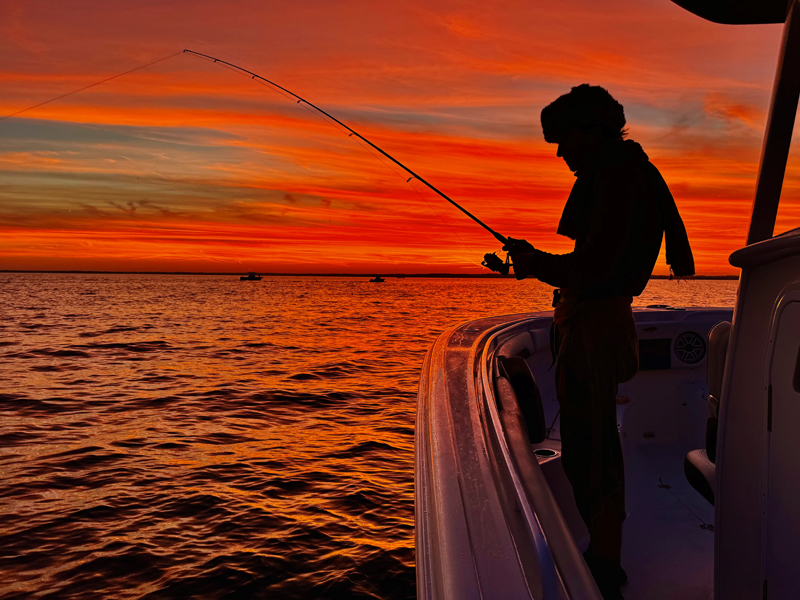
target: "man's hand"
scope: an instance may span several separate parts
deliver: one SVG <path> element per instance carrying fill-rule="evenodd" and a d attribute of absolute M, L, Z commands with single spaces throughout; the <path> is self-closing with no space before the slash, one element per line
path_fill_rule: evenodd
<path fill-rule="evenodd" d="M 510 253 L 513 259 L 515 254 L 532 252 L 535 248 L 527 241 L 523 239 L 516 239 L 509 237 L 506 244 L 502 249 Z"/>
<path fill-rule="evenodd" d="M 512 264 L 514 268 L 514 273 L 517 280 L 525 279 L 529 275 L 531 254 L 535 250 L 534 246 L 525 240 L 521 239 L 519 240 L 509 237 L 505 246 L 503 246 L 503 250 L 507 251 L 511 257 Z"/>

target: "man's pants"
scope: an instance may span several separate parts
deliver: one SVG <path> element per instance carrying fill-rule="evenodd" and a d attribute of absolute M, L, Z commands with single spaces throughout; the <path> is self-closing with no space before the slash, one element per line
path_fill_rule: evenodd
<path fill-rule="evenodd" d="M 616 419 L 616 398 L 619 384 L 632 378 L 638 369 L 638 341 L 629 298 L 605 298 L 578 303 L 568 316 L 556 319 L 560 344 L 555 376 L 557 396 L 561 410 L 562 465 L 573 489 L 577 507 L 590 533 L 590 552 L 599 557 L 619 561 L 622 523 L 625 518 L 624 475 L 623 457 Z"/>

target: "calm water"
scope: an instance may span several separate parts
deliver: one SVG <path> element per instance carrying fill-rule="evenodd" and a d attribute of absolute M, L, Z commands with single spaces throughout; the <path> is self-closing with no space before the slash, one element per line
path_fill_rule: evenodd
<path fill-rule="evenodd" d="M 0 598 L 413 598 L 415 594 L 413 498 L 413 437 L 418 374 L 426 349 L 447 325 L 490 314 L 549 309 L 550 289 L 536 282 L 475 280 L 391 279 L 381 286 L 352 278 L 277 278 L 245 283 L 231 277 L 180 276 L 0 274 L 0 458 Z M 695 306 L 733 306 L 737 282 L 653 282 L 637 302 Z"/>

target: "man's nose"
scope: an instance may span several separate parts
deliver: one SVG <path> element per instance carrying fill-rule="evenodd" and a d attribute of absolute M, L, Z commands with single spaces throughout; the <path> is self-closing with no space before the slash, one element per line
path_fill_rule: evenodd
<path fill-rule="evenodd" d="M 561 144 L 558 144 L 557 151 L 557 157 L 562 157 L 563 155 L 562 148 Z"/>

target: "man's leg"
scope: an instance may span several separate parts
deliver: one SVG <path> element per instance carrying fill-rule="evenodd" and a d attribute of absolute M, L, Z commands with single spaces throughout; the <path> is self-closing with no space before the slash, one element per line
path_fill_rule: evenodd
<path fill-rule="evenodd" d="M 620 564 L 622 525 L 625 516 L 624 493 L 624 471 L 621 446 L 616 423 L 616 370 L 613 363 L 603 359 L 608 353 L 601 348 L 595 348 L 597 336 L 591 324 L 587 329 L 578 319 L 561 329 L 563 333 L 556 371 L 556 388 L 561 410 L 562 463 L 566 474 L 572 485 L 577 507 L 590 533 L 590 545 L 586 555 L 587 561 L 605 598 L 620 598 L 619 588 L 626 578 Z"/>
<path fill-rule="evenodd" d="M 595 381 L 595 386 L 591 393 L 594 406 L 593 431 L 593 439 L 599 439 L 601 443 L 593 445 L 593 453 L 599 454 L 600 464 L 593 469 L 592 502 L 592 521 L 589 527 L 590 540 L 589 552 L 596 557 L 621 563 L 622 524 L 626 516 L 624 486 L 624 463 L 616 419 L 616 398 L 618 387 L 614 379 L 614 373 Z"/>

